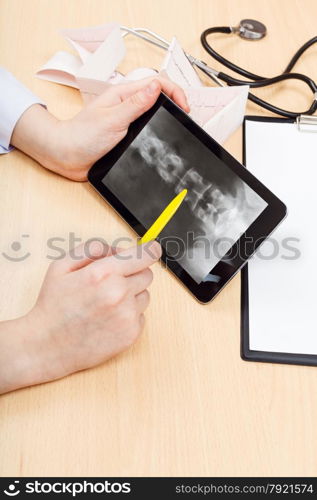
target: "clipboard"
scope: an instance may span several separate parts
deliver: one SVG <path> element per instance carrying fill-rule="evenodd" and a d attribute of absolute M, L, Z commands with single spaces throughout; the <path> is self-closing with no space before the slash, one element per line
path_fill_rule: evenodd
<path fill-rule="evenodd" d="M 317 286 L 316 272 L 311 265 L 312 274 L 299 275 L 301 289 L 297 290 L 298 296 L 298 308 L 294 307 L 295 302 L 295 291 L 289 286 L 293 270 L 294 281 L 298 271 L 307 269 L 307 260 L 316 250 L 316 265 L 317 263 L 317 247 L 313 250 L 313 242 L 305 246 L 305 220 L 299 229 L 300 216 L 297 212 L 305 213 L 305 202 L 312 207 L 315 200 L 317 208 L 317 188 L 314 201 L 308 197 L 314 190 L 314 178 L 317 186 L 317 162 L 315 154 L 317 137 L 317 117 L 305 116 L 299 117 L 295 122 L 289 119 L 252 116 L 246 116 L 243 125 L 243 164 L 280 196 L 288 207 L 290 220 L 287 224 L 287 218 L 275 232 L 281 231 L 278 237 L 291 228 L 296 232 L 297 227 L 302 237 L 298 241 L 300 254 L 298 258 L 288 262 L 267 261 L 261 263 L 257 253 L 241 271 L 241 356 L 243 360 L 250 361 L 317 366 L 317 314 L 314 322 L 311 307 L 314 301 L 310 294 Z M 313 228 L 317 226 L 312 226 L 309 238 L 317 241 Z M 296 198 L 296 188 L 307 190 Z M 278 168 L 285 172 L 284 181 L 277 178 L 283 177 Z M 306 201 L 299 206 L 299 200 L 306 196 Z M 274 296 L 270 302 L 269 294 Z M 309 172 L 306 182 L 305 189 L 305 177 Z M 298 158 L 303 159 L 299 165 Z"/>

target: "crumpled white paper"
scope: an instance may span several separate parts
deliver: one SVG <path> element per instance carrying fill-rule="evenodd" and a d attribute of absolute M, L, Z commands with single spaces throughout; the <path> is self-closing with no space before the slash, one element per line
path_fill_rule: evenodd
<path fill-rule="evenodd" d="M 49 61 L 40 68 L 36 74 L 39 78 L 79 89 L 85 102 L 102 93 L 109 86 L 158 74 L 151 68 L 138 68 L 124 75 L 115 70 L 126 54 L 126 49 L 120 26 L 115 23 L 109 23 L 101 26 L 73 29 L 63 29 L 61 33 L 78 55 L 63 51 L 57 52 Z M 195 70 L 190 63 L 177 39 L 173 37 L 158 73 L 167 77 L 182 87 L 186 94 L 191 108 L 190 115 L 201 127 L 219 143 L 223 143 L 243 122 L 249 86 L 213 87 L 204 86 Z"/>

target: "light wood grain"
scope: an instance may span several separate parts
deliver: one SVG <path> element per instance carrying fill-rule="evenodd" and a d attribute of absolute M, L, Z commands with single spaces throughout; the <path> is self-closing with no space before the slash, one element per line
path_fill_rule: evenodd
<path fill-rule="evenodd" d="M 168 272 L 157 265 L 146 329 L 140 341 L 130 350 L 100 367 L 71 376 L 63 380 L 9 394 L 0 398 L 0 475 L 79 475 L 105 476 L 206 475 L 317 475 L 317 368 L 242 362 L 239 355 L 240 281 L 237 276 L 212 303 L 206 306 L 199 305 Z M 0 62 L 46 101 L 51 111 L 61 118 L 70 117 L 80 109 L 81 101 L 77 91 L 35 79 L 33 74 L 56 50 L 69 48 L 58 33 L 58 28 L 95 25 L 114 20 L 130 26 L 147 26 L 169 39 L 175 33 L 187 51 L 210 62 L 199 43 L 200 32 L 210 25 L 236 25 L 241 18 L 250 17 L 263 21 L 269 28 L 268 37 L 258 43 L 245 42 L 237 37 L 214 36 L 214 45 L 231 60 L 260 74 L 273 75 L 282 70 L 298 46 L 316 34 L 317 0 L 130 0 L 0 0 Z M 119 236 L 133 236 L 126 224 L 106 205 L 88 185 L 73 183 L 50 173 L 18 151 L 1 157 L 0 194 L 1 251 L 8 251 L 12 241 L 21 240 L 32 256 L 22 263 L 7 262 L 0 253 L 0 297 L 1 319 L 13 318 L 26 312 L 34 302 L 48 264 L 46 242 L 52 236 L 67 238 L 71 231 L 81 238 L 103 236 L 110 241 Z M 311 97 L 300 85 L 281 84 L 274 89 L 259 91 L 259 95 L 294 109 L 307 108 Z M 156 66 L 162 57 L 161 51 L 133 42 L 125 70 L 140 64 Z M 307 51 L 297 68 L 317 79 L 317 48 Z M 227 148 L 241 160 L 241 130 L 228 141 Z M 259 109 L 249 104 L 248 113 L 260 113 Z"/>

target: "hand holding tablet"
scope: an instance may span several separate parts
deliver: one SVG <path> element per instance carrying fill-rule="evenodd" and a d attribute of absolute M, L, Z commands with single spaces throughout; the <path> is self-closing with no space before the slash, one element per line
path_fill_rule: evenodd
<path fill-rule="evenodd" d="M 97 190 L 133 228 L 139 236 L 143 236 L 173 198 L 186 189 L 186 198 L 158 237 L 163 249 L 162 260 L 200 302 L 209 302 L 247 261 L 257 248 L 271 233 L 286 215 L 285 205 L 204 131 L 183 111 L 162 93 L 154 106 L 131 125 L 126 136 L 116 147 L 95 163 L 89 172 L 88 179 Z"/>

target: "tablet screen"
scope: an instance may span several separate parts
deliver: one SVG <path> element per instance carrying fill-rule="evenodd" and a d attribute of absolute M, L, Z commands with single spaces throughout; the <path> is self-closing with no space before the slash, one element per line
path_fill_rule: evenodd
<path fill-rule="evenodd" d="M 240 237 L 267 207 L 267 203 L 165 108 L 161 106 L 103 179 L 103 183 L 140 222 L 147 230 L 177 193 L 186 188 L 189 192 L 179 209 L 158 238 L 168 255 L 177 261 L 198 284 L 202 282 L 215 266 L 227 253 Z"/>

